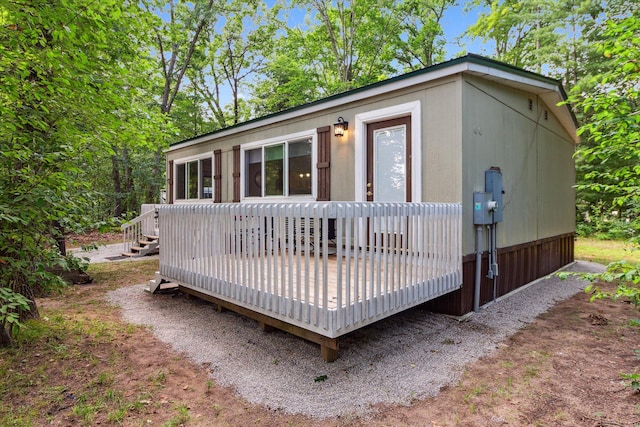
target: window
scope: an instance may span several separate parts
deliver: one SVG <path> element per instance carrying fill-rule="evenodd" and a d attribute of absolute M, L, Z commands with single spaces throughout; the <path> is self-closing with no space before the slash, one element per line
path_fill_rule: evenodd
<path fill-rule="evenodd" d="M 176 200 L 187 200 L 212 199 L 213 193 L 213 180 L 212 159 L 209 157 L 176 164 L 176 168 L 175 181 L 176 185 L 175 190 Z"/>
<path fill-rule="evenodd" d="M 244 148 L 244 197 L 264 197 L 281 198 L 293 196 L 313 196 L 313 137 L 305 137 L 294 140 L 261 145 L 253 144 L 248 148 Z"/>

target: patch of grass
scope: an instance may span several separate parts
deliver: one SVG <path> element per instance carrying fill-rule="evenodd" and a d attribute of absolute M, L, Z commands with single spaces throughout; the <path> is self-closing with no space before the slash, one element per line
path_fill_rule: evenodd
<path fill-rule="evenodd" d="M 208 394 L 210 393 L 212 388 L 214 387 L 215 383 L 213 380 L 209 379 L 206 383 L 206 392 L 204 393 Z"/>
<path fill-rule="evenodd" d="M 188 422 L 191 418 L 188 407 L 183 404 L 179 404 L 181 405 L 176 405 L 175 410 L 178 413 L 163 425 L 163 427 L 177 427 L 184 424 Z"/>
<path fill-rule="evenodd" d="M 220 413 L 221 413 L 223 408 L 218 405 L 219 404 L 214 404 L 213 407 L 214 411 L 214 415 L 215 417 L 219 417 Z"/>
<path fill-rule="evenodd" d="M 112 385 L 114 381 L 113 374 L 109 372 L 102 372 L 97 376 L 99 377 L 95 380 L 95 384 L 101 386 L 107 386 Z"/>
<path fill-rule="evenodd" d="M 538 368 L 533 366 L 527 366 L 523 376 L 526 384 L 530 380 L 538 376 Z"/>
<path fill-rule="evenodd" d="M 593 238 L 585 238 L 581 237 L 577 239 L 575 246 L 575 259 L 590 261 L 606 265 L 612 262 L 625 260 L 633 264 L 640 263 L 640 250 L 635 249 L 633 245 L 625 241 L 617 240 L 600 240 Z"/>
<path fill-rule="evenodd" d="M 96 402 L 96 404 L 91 404 L 83 403 L 87 401 L 85 399 L 84 402 L 74 405 L 72 409 L 72 413 L 87 425 L 92 425 L 97 413 L 100 409 L 102 405 L 101 402 Z"/>
<path fill-rule="evenodd" d="M 162 371 L 158 371 L 155 375 L 150 378 L 151 383 L 157 387 L 163 387 L 166 381 L 166 373 Z"/>
<path fill-rule="evenodd" d="M 132 263 L 108 263 L 91 265 L 89 271 L 96 281 L 92 284 L 84 287 L 71 286 L 38 301 L 41 319 L 27 321 L 16 337 L 15 346 L 8 348 L 0 348 L 0 426 L 35 426 L 59 424 L 63 418 L 74 425 L 117 424 L 125 422 L 134 411 L 143 415 L 155 410 L 151 405 L 154 400 L 152 392 L 156 383 L 162 387 L 171 370 L 152 375 L 135 386 L 145 393 L 132 396 L 124 393 L 119 378 L 126 363 L 127 354 L 113 344 L 124 335 L 131 336 L 144 331 L 145 327 L 123 324 L 116 320 L 110 320 L 116 308 L 109 305 L 103 295 L 108 290 L 144 282 L 153 276 L 158 267 L 157 259 Z M 177 409 L 176 426 L 190 418 L 186 407 Z"/>
<path fill-rule="evenodd" d="M 469 403 L 473 398 L 480 395 L 484 393 L 485 389 L 485 385 L 479 385 L 475 387 L 472 390 L 464 396 L 463 400 L 465 403 Z"/>
<path fill-rule="evenodd" d="M 109 289 L 114 289 L 118 287 L 132 285 L 145 282 L 154 277 L 154 273 L 159 269 L 159 261 L 156 259 L 142 261 L 113 263 L 100 263 L 90 264 L 87 272 L 93 277 L 95 281 L 106 283 Z"/>

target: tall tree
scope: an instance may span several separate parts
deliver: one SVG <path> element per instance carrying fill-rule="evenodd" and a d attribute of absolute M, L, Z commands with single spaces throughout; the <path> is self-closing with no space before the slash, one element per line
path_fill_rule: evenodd
<path fill-rule="evenodd" d="M 273 40 L 279 27 L 275 16 L 281 8 L 277 5 L 268 10 L 263 3 L 233 0 L 228 3 L 223 25 L 221 29 L 209 27 L 203 42 L 202 54 L 194 59 L 194 65 L 188 74 L 194 88 L 206 104 L 213 117 L 213 128 L 221 128 L 250 119 L 251 111 L 243 101 L 243 90 L 247 89 L 252 80 L 262 72 L 273 47 Z"/>
<path fill-rule="evenodd" d="M 400 13 L 402 35 L 395 40 L 396 47 L 395 54 L 396 59 L 401 63 L 405 71 L 410 71 L 430 66 L 443 60 L 445 55 L 444 46 L 445 42 L 443 29 L 441 25 L 441 21 L 447 8 L 454 4 L 456 0 L 407 0 L 397 6 Z"/>
<path fill-rule="evenodd" d="M 468 36 L 481 38 L 485 43 L 493 45 L 495 50 L 493 56 L 497 59 L 519 67 L 524 67 L 541 73 L 543 64 L 549 64 L 549 56 L 556 55 L 556 48 L 562 35 L 555 31 L 565 23 L 564 16 L 559 15 L 560 9 L 560 2 L 553 0 L 482 0 L 476 3 L 487 8 L 487 12 L 481 13 L 477 21 L 467 31 Z"/>
<path fill-rule="evenodd" d="M 632 219 L 636 229 L 640 230 L 640 63 L 640 16 L 636 10 L 632 15 L 622 19 L 617 17 L 608 21 L 603 36 L 603 42 L 598 47 L 598 51 L 609 60 L 610 68 L 594 77 L 592 86 L 588 92 L 574 91 L 572 99 L 583 113 L 585 122 L 579 132 L 590 142 L 583 146 L 578 153 L 584 164 L 591 166 L 584 176 L 585 180 L 580 183 L 579 188 L 610 196 L 614 208 L 621 210 L 625 216 Z"/>
<path fill-rule="evenodd" d="M 217 0 L 200 0 L 193 2 L 178 0 L 142 0 L 141 3 L 149 13 L 156 17 L 148 33 L 151 38 L 150 49 L 155 53 L 162 78 L 159 106 L 161 113 L 168 116 L 178 95 L 186 74 L 199 43 L 201 37 L 208 27 L 215 25 L 220 11 L 224 2 Z M 150 171 L 150 176 L 156 177 L 146 196 L 146 202 L 156 201 L 159 197 L 159 191 L 163 182 L 163 152 L 170 142 L 168 137 L 157 142 L 155 150 L 155 160 Z"/>
<path fill-rule="evenodd" d="M 444 58 L 444 39 L 440 22 L 446 9 L 454 4 L 454 0 L 354 0 L 350 1 L 308 0 L 296 0 L 290 8 L 306 10 L 305 22 L 293 25 L 285 21 L 289 18 L 284 13 L 283 29 L 274 40 L 274 48 L 263 74 L 264 78 L 253 84 L 254 94 L 254 111 L 258 114 L 273 112 L 312 101 L 316 99 L 359 87 L 387 78 L 400 72 L 426 67 Z"/>
<path fill-rule="evenodd" d="M 298 51 L 308 77 L 314 81 L 322 96 L 326 96 L 365 85 L 382 79 L 395 72 L 392 62 L 394 57 L 393 43 L 401 32 L 401 24 L 395 0 L 332 1 L 326 0 L 303 0 L 295 4 L 306 8 L 310 22 L 307 29 L 291 28 L 287 35 L 292 38 Z"/>
<path fill-rule="evenodd" d="M 46 272 L 53 266 L 65 262 L 52 240 L 60 226 L 83 220 L 83 208 L 87 205 L 86 192 L 89 186 L 79 165 L 97 154 L 103 155 L 109 152 L 108 144 L 96 136 L 116 127 L 117 119 L 112 113 L 114 109 L 126 105 L 126 100 L 120 98 L 120 89 L 128 83 L 128 66 L 118 61 L 116 43 L 124 50 L 130 39 L 123 37 L 112 38 L 113 31 L 120 31 L 124 34 L 135 34 L 135 29 L 128 24 L 136 22 L 137 4 L 111 0 L 96 2 L 88 0 L 70 0 L 63 2 L 51 2 L 44 0 L 17 1 L 0 4 L 0 113 L 0 257 L 0 287 L 8 288 L 31 299 L 30 309 L 21 313 L 22 318 L 38 316 L 34 296 L 44 289 L 61 283 L 58 278 Z"/>

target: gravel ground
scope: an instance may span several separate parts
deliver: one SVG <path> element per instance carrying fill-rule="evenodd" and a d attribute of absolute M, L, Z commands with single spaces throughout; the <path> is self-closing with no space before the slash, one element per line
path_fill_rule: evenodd
<path fill-rule="evenodd" d="M 97 249 L 85 251 L 80 248 L 69 249 L 68 252 L 71 252 L 75 256 L 79 258 L 84 258 L 88 259 L 90 263 L 115 262 L 132 261 L 155 259 L 159 259 L 159 255 L 152 255 L 141 257 L 128 257 L 122 256 L 124 249 L 124 243 L 115 243 L 117 244 L 99 245 Z"/>
<path fill-rule="evenodd" d="M 535 282 L 520 291 L 486 306 L 464 321 L 429 312 L 419 307 L 396 315 L 341 338 L 339 357 L 333 364 L 321 360 L 319 346 L 280 331 L 265 333 L 258 328 L 256 322 L 231 312 L 217 313 L 211 304 L 196 299 L 163 295 L 152 296 L 142 290 L 146 284 L 122 288 L 109 294 L 110 303 L 121 307 L 125 321 L 151 326 L 155 336 L 197 363 L 206 365 L 217 384 L 231 387 L 246 400 L 291 413 L 298 413 L 320 418 L 366 413 L 370 406 L 378 403 L 409 404 L 412 400 L 436 395 L 443 386 L 456 384 L 466 365 L 494 351 L 502 341 L 557 303 L 584 289 L 586 283 L 574 277 L 562 281 L 554 275 Z M 588 272 L 601 271 L 602 265 L 577 261 L 566 270 Z"/>

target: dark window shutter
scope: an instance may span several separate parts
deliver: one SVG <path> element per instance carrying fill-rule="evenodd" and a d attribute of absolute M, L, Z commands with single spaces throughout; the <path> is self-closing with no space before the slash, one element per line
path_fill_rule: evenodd
<path fill-rule="evenodd" d="M 221 150 L 215 150 L 214 153 L 214 203 L 221 203 L 222 199 L 222 154 Z"/>
<path fill-rule="evenodd" d="M 233 147 L 233 202 L 240 202 L 240 145 L 238 145 Z"/>
<path fill-rule="evenodd" d="M 330 126 L 328 126 L 317 129 L 317 201 L 327 201 L 331 200 L 330 195 L 330 189 L 331 185 L 330 178 L 331 144 Z"/>
<path fill-rule="evenodd" d="M 173 187 L 174 179 L 173 181 L 174 169 L 174 163 L 172 159 L 170 162 L 169 160 L 169 167 L 167 179 L 167 203 L 169 204 L 173 204 L 173 197 L 174 191 Z"/>

